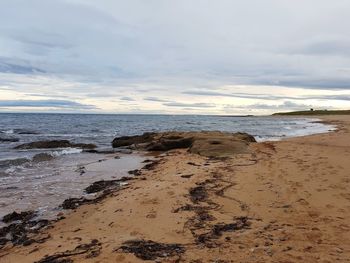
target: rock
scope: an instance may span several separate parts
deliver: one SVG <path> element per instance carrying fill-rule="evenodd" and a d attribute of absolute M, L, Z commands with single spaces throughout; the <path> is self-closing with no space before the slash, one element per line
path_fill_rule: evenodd
<path fill-rule="evenodd" d="M 238 133 L 234 133 L 233 136 L 237 138 L 239 140 L 240 140 L 247 142 L 256 142 L 255 138 L 251 135 L 247 133 L 246 133 L 236 132 Z"/>
<path fill-rule="evenodd" d="M 84 152 L 89 153 L 104 154 L 111 154 L 115 153 L 115 150 L 113 149 L 98 149 L 100 150 L 92 149 L 84 149 Z"/>
<path fill-rule="evenodd" d="M 146 150 L 151 151 L 166 151 L 174 149 L 188 148 L 192 145 L 193 141 L 193 138 L 189 137 L 190 138 L 178 138 L 174 139 L 170 138 L 163 138 L 156 142 L 153 142 L 146 147 Z"/>
<path fill-rule="evenodd" d="M 19 213 L 18 213 L 15 211 L 11 213 L 4 216 L 2 220 L 5 223 L 9 223 L 15 221 L 19 221 L 19 220 L 23 221 L 27 221 L 35 217 L 36 213 L 33 211 L 26 211 Z"/>
<path fill-rule="evenodd" d="M 153 160 L 152 162 L 149 162 L 141 168 L 144 170 L 154 170 L 156 167 L 160 162 L 159 160 Z"/>
<path fill-rule="evenodd" d="M 157 133 L 144 133 L 143 135 L 129 136 L 124 136 L 115 138 L 112 142 L 113 149 L 114 148 L 128 146 L 144 143 L 151 142 L 156 134 Z"/>
<path fill-rule="evenodd" d="M 128 171 L 128 174 L 132 175 L 137 176 L 141 175 L 141 171 L 138 169 L 134 169 L 136 170 L 132 170 Z"/>
<path fill-rule="evenodd" d="M 61 206 L 62 206 L 63 209 L 75 209 L 80 206 L 84 204 L 88 204 L 92 201 L 85 198 L 81 197 L 82 198 L 69 198 L 65 200 L 64 201 Z"/>
<path fill-rule="evenodd" d="M 65 140 L 54 140 L 50 141 L 40 141 L 22 144 L 15 147 L 15 149 L 42 149 L 61 148 L 75 148 L 92 149 L 96 148 L 96 145 L 92 144 L 81 144 L 83 143 L 76 144 L 69 142 L 71 141 Z"/>
<path fill-rule="evenodd" d="M 32 238 L 32 234 L 37 234 L 39 229 L 41 229 L 49 225 L 50 222 L 47 220 L 42 220 L 34 221 L 30 219 L 26 219 L 24 220 L 17 220 L 20 222 L 11 223 L 10 225 L 0 228 L 0 238 L 2 245 L 6 244 L 7 242 L 11 242 L 15 245 L 28 245 L 34 242 L 42 242 L 50 236 L 43 238 L 35 236 L 36 240 Z M 24 213 L 20 213 L 20 215 Z"/>
<path fill-rule="evenodd" d="M 113 147 L 133 146 L 137 149 L 151 151 L 166 151 L 174 149 L 179 149 L 188 148 L 190 152 L 209 157 L 227 157 L 233 154 L 249 152 L 248 147 L 251 142 L 256 142 L 253 136 L 246 133 L 232 133 L 213 131 L 208 132 L 172 132 L 150 133 L 144 133 L 143 135 L 133 136 L 125 136 L 114 139 L 112 143 Z"/>
<path fill-rule="evenodd" d="M 17 142 L 20 140 L 17 138 L 0 138 L 0 142 Z"/>
<path fill-rule="evenodd" d="M 49 161 L 55 158 L 51 155 L 46 153 L 38 153 L 40 154 L 36 154 L 33 158 L 32 161 L 34 162 L 38 162 Z"/>
<path fill-rule="evenodd" d="M 97 146 L 94 144 L 89 144 L 80 143 L 76 144 L 71 144 L 70 148 L 71 147 L 77 148 L 88 149 L 95 149 Z"/>
<path fill-rule="evenodd" d="M 14 133 L 22 135 L 36 135 L 40 133 L 35 131 L 23 129 L 14 129 Z"/>

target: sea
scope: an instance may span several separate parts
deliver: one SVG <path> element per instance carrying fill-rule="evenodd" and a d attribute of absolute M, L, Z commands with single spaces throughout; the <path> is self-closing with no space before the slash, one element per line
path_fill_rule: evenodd
<path fill-rule="evenodd" d="M 229 132 L 246 132 L 254 136 L 257 141 L 274 141 L 294 137 L 328 132 L 336 128 L 333 126 L 324 124 L 313 118 L 265 116 L 216 116 L 194 115 L 177 115 L 81 114 L 7 113 L 0 113 L 0 218 L 13 211 L 36 210 L 41 217 L 53 218 L 60 210 L 59 206 L 66 198 L 84 196 L 84 188 L 95 181 L 113 179 L 128 175 L 128 171 L 142 167 L 142 163 L 147 157 L 141 154 L 130 154 L 123 151 L 105 155 L 82 152 L 82 150 L 74 148 L 29 150 L 19 150 L 13 149 L 18 145 L 25 143 L 43 140 L 68 140 L 75 143 L 95 143 L 100 150 L 112 150 L 111 143 L 114 138 L 118 136 L 141 134 L 145 132 L 174 131 L 210 131 L 215 130 Z M 54 157 L 52 160 L 36 162 L 32 157 L 39 153 L 46 153 Z"/>

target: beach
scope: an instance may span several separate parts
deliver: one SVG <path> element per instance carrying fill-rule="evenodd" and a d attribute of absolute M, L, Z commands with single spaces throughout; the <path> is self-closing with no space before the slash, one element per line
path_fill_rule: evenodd
<path fill-rule="evenodd" d="M 100 200 L 82 205 L 65 214 L 60 219 L 39 231 L 34 238 L 36 242 L 14 246 L 8 243 L 0 251 L 0 263 L 35 262 L 141 262 L 147 260 L 155 262 L 350 262 L 350 193 L 350 116 L 321 116 L 322 121 L 338 126 L 337 131 L 315 135 L 249 144 L 247 151 L 220 158 L 211 158 L 189 152 L 185 149 L 175 149 L 153 156 L 147 169 L 141 169 L 138 175 Z"/>

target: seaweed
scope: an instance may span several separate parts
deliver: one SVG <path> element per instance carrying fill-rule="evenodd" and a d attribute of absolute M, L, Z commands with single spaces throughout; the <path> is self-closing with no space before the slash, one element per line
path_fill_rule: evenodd
<path fill-rule="evenodd" d="M 149 240 L 130 240 L 123 243 L 124 244 L 115 251 L 121 251 L 134 254 L 137 257 L 144 260 L 155 260 L 159 258 L 171 257 L 185 253 L 185 248 L 179 244 L 169 244 L 159 243 Z"/>
<path fill-rule="evenodd" d="M 78 255 L 87 254 L 85 258 L 91 258 L 96 257 L 99 255 L 102 248 L 101 244 L 97 239 L 93 239 L 89 244 L 83 244 L 79 245 L 75 248 L 72 250 L 68 250 L 64 252 L 54 254 L 50 256 L 46 256 L 40 260 L 35 262 L 36 263 L 70 263 L 74 261 L 69 257 Z"/>

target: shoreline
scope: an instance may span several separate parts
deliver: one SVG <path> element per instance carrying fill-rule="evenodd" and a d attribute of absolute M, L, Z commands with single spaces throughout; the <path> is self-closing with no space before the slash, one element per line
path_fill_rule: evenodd
<path fill-rule="evenodd" d="M 58 214 L 62 214 L 62 203 L 69 198 L 94 199 L 96 194 L 87 192 L 84 189 L 99 181 L 115 181 L 124 177 L 131 176 L 130 170 L 143 168 L 143 162 L 149 157 L 137 152 L 132 155 L 118 151 L 112 152 L 93 153 L 85 152 L 77 154 L 54 157 L 44 154 L 38 154 L 44 157 L 42 160 L 28 161 L 27 166 L 23 167 L 20 174 L 15 174 L 22 179 L 11 181 L 11 176 L 3 177 L 2 193 L 0 218 L 15 211 L 19 213 L 31 211 L 37 215 L 32 219 L 39 220 L 55 220 Z M 0 221 L 0 228 L 8 225 Z M 46 159 L 47 155 L 51 158 Z M 26 199 L 22 198 L 26 195 Z"/>
<path fill-rule="evenodd" d="M 4 247 L 0 252 L 0 261 L 9 262 L 32 262 L 44 259 L 46 254 L 61 259 L 71 259 L 77 262 L 140 262 L 146 258 L 163 262 L 173 262 L 177 259 L 181 262 L 209 262 L 217 260 L 225 262 L 265 262 L 275 261 L 284 262 L 297 262 L 303 260 L 309 262 L 334 262 L 337 258 L 343 260 L 350 257 L 349 225 L 345 221 L 350 215 L 350 199 L 342 184 L 349 184 L 350 178 L 345 176 L 350 167 L 343 158 L 350 157 L 348 147 L 350 117 L 346 116 L 316 116 L 321 119 L 342 125 L 339 130 L 333 132 L 252 144 L 249 153 L 234 155 L 227 160 L 208 158 L 188 153 L 184 150 L 175 150 L 161 154 L 157 165 L 148 171 L 144 171 L 123 190 L 114 192 L 100 203 L 81 206 L 48 229 L 42 231 L 51 236 L 42 243 L 34 243 L 28 246 Z M 161 254 L 147 250 L 147 246 L 155 248 Z M 134 239 L 145 242 L 123 243 Z M 334 216 L 323 210 L 332 210 Z M 155 243 L 144 243 L 150 239 Z M 324 193 L 330 200 L 325 200 Z M 293 169 L 299 173 L 294 175 Z M 335 178 L 327 178 L 330 174 Z M 318 171 L 319 165 L 323 170 Z M 321 174 L 319 179 L 316 173 Z"/>

